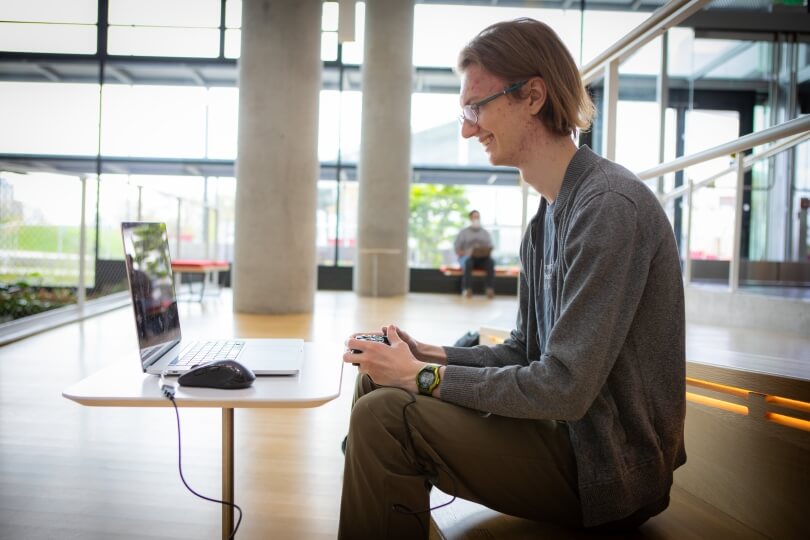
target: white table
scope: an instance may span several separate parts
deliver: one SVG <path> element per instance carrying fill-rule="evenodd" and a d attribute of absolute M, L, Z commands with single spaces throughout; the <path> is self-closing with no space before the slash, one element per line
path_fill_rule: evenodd
<path fill-rule="evenodd" d="M 344 363 L 341 358 L 343 350 L 342 344 L 327 344 L 305 343 L 305 359 L 300 373 L 295 376 L 266 376 L 258 377 L 251 388 L 237 390 L 222 390 L 202 388 L 178 387 L 174 398 L 179 407 L 222 408 L 222 501 L 234 502 L 234 408 L 307 408 L 319 406 L 339 396 Z M 96 373 L 71 386 L 62 393 L 64 397 L 86 406 L 121 407 L 172 407 L 171 402 L 163 396 L 158 386 L 159 377 L 145 374 L 135 365 L 129 367 L 116 365 Z M 222 538 L 227 539 L 232 531 L 234 520 L 232 506 L 222 505 Z"/>

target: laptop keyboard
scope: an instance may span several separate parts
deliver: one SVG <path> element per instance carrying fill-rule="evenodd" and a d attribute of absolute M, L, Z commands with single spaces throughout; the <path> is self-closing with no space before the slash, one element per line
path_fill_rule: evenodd
<path fill-rule="evenodd" d="M 232 360 L 236 358 L 241 351 L 245 342 L 236 340 L 227 340 L 225 341 L 208 341 L 195 343 L 182 352 L 180 356 L 172 361 L 169 365 L 178 366 L 191 366 L 219 360 Z"/>

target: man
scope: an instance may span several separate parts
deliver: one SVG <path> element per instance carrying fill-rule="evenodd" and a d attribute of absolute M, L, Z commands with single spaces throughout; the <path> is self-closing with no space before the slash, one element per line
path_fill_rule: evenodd
<path fill-rule="evenodd" d="M 486 271 L 485 284 L 485 291 L 488 298 L 494 298 L 494 287 L 495 265 L 491 255 L 493 245 L 489 234 L 481 225 L 480 214 L 477 210 L 473 210 L 469 213 L 470 225 L 459 232 L 454 243 L 454 248 L 463 272 L 462 281 L 462 294 L 468 298 L 472 297 L 472 270 L 477 269 L 482 269 Z"/>
<path fill-rule="evenodd" d="M 636 527 L 668 506 L 673 470 L 684 463 L 685 361 L 683 286 L 673 231 L 654 194 L 629 171 L 573 143 L 576 130 L 588 128 L 593 109 L 570 54 L 550 27 L 528 18 L 491 25 L 460 52 L 462 136 L 478 138 L 493 164 L 518 167 L 523 179 L 543 196 L 522 240 L 519 306 L 515 328 L 504 344 L 469 348 L 441 347 L 422 343 L 393 324 L 384 328 L 391 346 L 349 338 L 346 345 L 361 352 L 342 357 L 360 366 L 347 443 L 339 538 L 428 538 L 429 485 L 507 514 L 587 528 L 618 530 Z"/>

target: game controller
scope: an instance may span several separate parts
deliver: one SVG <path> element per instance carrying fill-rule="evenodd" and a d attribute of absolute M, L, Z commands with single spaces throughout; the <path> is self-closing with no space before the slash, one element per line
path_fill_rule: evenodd
<path fill-rule="evenodd" d="M 391 345 L 387 337 L 383 335 L 365 334 L 354 336 L 355 339 L 383 343 L 387 345 Z M 352 353 L 357 354 L 361 353 L 362 351 L 355 349 L 351 349 Z M 353 365 L 358 366 L 359 364 L 353 362 Z"/>

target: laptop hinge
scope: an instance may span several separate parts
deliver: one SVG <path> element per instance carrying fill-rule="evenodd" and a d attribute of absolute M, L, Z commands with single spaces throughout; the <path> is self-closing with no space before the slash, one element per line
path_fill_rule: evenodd
<path fill-rule="evenodd" d="M 181 340 L 174 340 L 163 344 L 154 346 L 147 349 L 143 349 L 141 352 L 142 359 L 142 363 L 145 369 L 151 366 L 161 359 L 164 354 L 179 344 Z"/>

